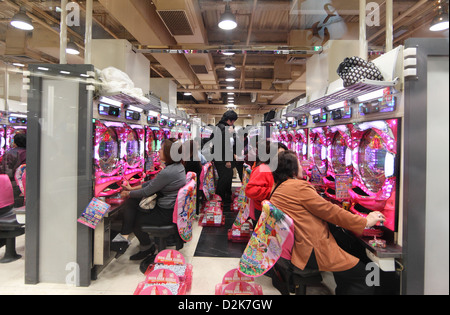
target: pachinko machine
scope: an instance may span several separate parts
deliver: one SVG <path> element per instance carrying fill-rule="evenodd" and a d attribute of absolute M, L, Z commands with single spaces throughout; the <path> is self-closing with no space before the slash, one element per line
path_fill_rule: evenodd
<path fill-rule="evenodd" d="M 306 161 L 308 158 L 308 129 L 297 129 L 295 132 L 295 138 L 293 150 L 295 151 L 300 161 Z"/>
<path fill-rule="evenodd" d="M 4 126 L 0 125 L 0 163 L 2 159 L 4 154 L 6 151 L 6 126 Z"/>
<path fill-rule="evenodd" d="M 327 176 L 323 178 L 324 184 L 327 187 L 325 192 L 326 196 L 332 199 L 341 199 L 340 196 L 336 196 L 336 183 L 337 175 L 340 181 L 342 179 L 351 182 L 353 172 L 352 159 L 352 136 L 353 124 L 349 124 L 345 125 L 331 126 L 328 133 L 328 141 L 329 145 L 328 150 L 328 165 Z"/>
<path fill-rule="evenodd" d="M 94 169 L 95 181 L 94 196 L 102 199 L 111 204 L 121 203 L 123 201 L 118 198 L 122 189 L 121 185 L 123 181 L 122 173 L 122 166 L 120 162 L 120 141 L 116 129 L 109 125 L 98 120 L 95 123 L 94 148 Z"/>
<path fill-rule="evenodd" d="M 161 169 L 161 165 L 159 157 L 159 150 L 160 150 L 163 137 L 161 131 L 160 127 L 154 127 L 146 126 L 145 129 L 146 134 L 145 155 L 145 170 L 147 178 L 151 179 L 158 174 Z"/>
<path fill-rule="evenodd" d="M 129 126 L 125 124 L 123 128 L 123 134 L 121 134 L 121 160 L 123 167 L 123 177 L 129 182 L 131 186 L 140 185 L 144 179 L 145 147 L 145 130 L 142 126 L 138 125 Z"/>
<path fill-rule="evenodd" d="M 396 231 L 397 223 L 397 203 L 398 159 L 398 141 L 399 119 L 390 119 L 356 124 L 352 134 L 354 179 L 353 180 L 353 188 L 349 191 L 352 202 L 351 211 L 362 216 L 367 216 L 367 214 L 373 211 L 379 211 L 387 218 L 383 226 L 392 231 Z"/>
<path fill-rule="evenodd" d="M 309 171 L 306 171 L 311 178 L 311 183 L 317 185 L 321 187 L 323 186 L 323 178 L 327 175 L 328 165 L 327 151 L 328 147 L 328 139 L 327 137 L 328 127 L 319 127 L 310 130 L 310 139 L 311 143 L 310 147 L 311 153 L 310 155 L 311 159 L 311 167 Z"/>

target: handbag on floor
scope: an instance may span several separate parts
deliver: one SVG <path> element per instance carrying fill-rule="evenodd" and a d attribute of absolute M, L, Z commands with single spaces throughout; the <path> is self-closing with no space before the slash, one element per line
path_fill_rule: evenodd
<path fill-rule="evenodd" d="M 365 61 L 364 59 L 354 56 L 356 57 L 347 58 L 340 64 L 337 73 L 342 79 L 344 83 L 344 87 L 348 87 L 357 83 L 364 79 L 372 80 L 377 81 L 383 81 L 384 79 L 379 69 L 375 65 L 374 63 Z"/>

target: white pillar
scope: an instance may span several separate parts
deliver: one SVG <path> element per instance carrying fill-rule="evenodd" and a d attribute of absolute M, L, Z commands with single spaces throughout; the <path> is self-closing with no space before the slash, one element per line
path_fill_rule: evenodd
<path fill-rule="evenodd" d="M 60 64 L 67 64 L 66 50 L 68 41 L 67 38 L 67 8 L 68 0 L 61 0 L 61 11 L 60 32 Z"/>
<path fill-rule="evenodd" d="M 86 19 L 85 40 L 85 64 L 91 64 L 92 62 L 92 31 L 93 9 L 93 0 L 87 0 L 86 3 Z"/>

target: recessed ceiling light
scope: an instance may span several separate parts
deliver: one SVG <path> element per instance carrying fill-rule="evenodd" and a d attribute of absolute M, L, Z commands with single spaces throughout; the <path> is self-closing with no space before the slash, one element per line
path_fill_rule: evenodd
<path fill-rule="evenodd" d="M 234 90 L 236 88 L 232 86 L 227 86 L 226 89 L 230 90 Z"/>
<path fill-rule="evenodd" d="M 237 80 L 234 78 L 226 78 L 226 82 L 234 82 Z"/>

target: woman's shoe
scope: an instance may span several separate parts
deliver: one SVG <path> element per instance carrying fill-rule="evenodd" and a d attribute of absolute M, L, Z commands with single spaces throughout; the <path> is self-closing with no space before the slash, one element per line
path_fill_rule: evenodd
<path fill-rule="evenodd" d="M 146 250 L 138 252 L 137 254 L 130 256 L 130 260 L 136 261 L 138 260 L 142 260 L 146 258 L 147 256 L 155 254 L 156 248 L 155 244 L 152 244 L 150 248 Z"/>
<path fill-rule="evenodd" d="M 129 246 L 129 243 L 125 241 L 126 242 L 112 242 L 111 245 L 111 250 L 116 252 L 116 256 L 115 257 L 116 259 L 123 255 L 125 253 Z"/>

